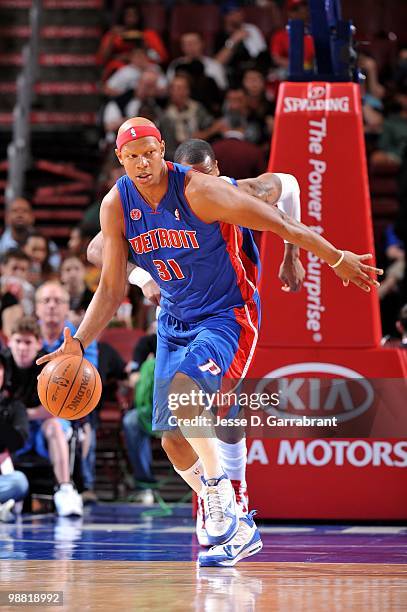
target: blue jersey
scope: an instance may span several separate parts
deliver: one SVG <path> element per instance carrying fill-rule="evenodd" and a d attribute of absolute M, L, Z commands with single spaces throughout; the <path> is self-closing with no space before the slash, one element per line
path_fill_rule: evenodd
<path fill-rule="evenodd" d="M 161 308 L 180 321 L 193 322 L 235 308 L 241 308 L 252 299 L 256 289 L 259 267 L 259 255 L 251 232 L 237 226 L 221 222 L 205 223 L 192 210 L 185 195 L 186 175 L 191 171 L 190 167 L 168 162 L 168 190 L 155 210 L 146 202 L 127 175 L 120 178 L 117 183 L 124 215 L 125 233 L 136 265 L 148 271 L 161 288 Z"/>

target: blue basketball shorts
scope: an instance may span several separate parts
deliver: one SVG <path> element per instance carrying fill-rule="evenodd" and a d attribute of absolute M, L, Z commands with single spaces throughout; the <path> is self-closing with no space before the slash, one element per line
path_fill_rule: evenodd
<path fill-rule="evenodd" d="M 257 291 L 253 298 L 241 308 L 236 308 L 208 317 L 201 321 L 185 324 L 162 310 L 158 320 L 157 346 L 152 424 L 153 430 L 160 431 L 176 429 L 174 408 L 169 401 L 170 385 L 176 373 L 183 373 L 193 380 L 203 392 L 211 394 L 221 390 L 226 379 L 237 382 L 245 377 L 256 347 L 260 323 L 260 301 Z"/>

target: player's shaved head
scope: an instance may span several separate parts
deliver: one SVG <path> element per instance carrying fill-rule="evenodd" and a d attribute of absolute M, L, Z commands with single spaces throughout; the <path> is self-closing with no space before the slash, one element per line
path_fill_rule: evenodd
<path fill-rule="evenodd" d="M 154 123 L 145 117 L 134 117 L 125 121 L 119 128 L 116 143 L 117 147 L 115 151 L 119 161 L 123 165 L 127 175 L 133 182 L 137 188 L 150 188 L 158 185 L 167 171 L 166 165 L 164 161 L 165 148 L 165 144 L 158 129 Z"/>
<path fill-rule="evenodd" d="M 215 176 L 219 176 L 219 171 L 217 162 L 214 151 L 211 145 L 202 139 L 188 139 L 179 145 L 174 154 L 174 162 L 191 166 L 196 170 L 206 174 L 210 174 Z"/>
<path fill-rule="evenodd" d="M 145 126 L 156 127 L 156 125 L 151 121 L 150 120 L 143 117 L 135 117 L 128 119 L 119 127 L 117 135 L 119 136 L 122 133 L 130 128 L 134 127 Z"/>

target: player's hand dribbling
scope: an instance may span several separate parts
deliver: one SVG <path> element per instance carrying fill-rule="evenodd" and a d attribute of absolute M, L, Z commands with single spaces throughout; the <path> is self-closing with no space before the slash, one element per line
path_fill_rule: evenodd
<path fill-rule="evenodd" d="M 60 347 L 55 351 L 40 358 L 36 362 L 37 365 L 41 365 L 63 354 L 68 354 L 82 356 L 82 350 L 81 345 L 78 339 L 72 337 L 70 329 L 66 326 L 64 329 L 64 341 Z"/>
<path fill-rule="evenodd" d="M 161 297 L 160 288 L 156 282 L 152 279 L 143 285 L 142 290 L 144 297 L 154 304 L 158 306 L 160 302 Z"/>
<path fill-rule="evenodd" d="M 363 290 L 367 292 L 371 291 L 371 287 L 379 287 L 380 283 L 374 278 L 371 275 L 375 276 L 383 274 L 383 270 L 366 264 L 364 262 L 372 258 L 371 254 L 358 255 L 349 251 L 344 251 L 344 257 L 342 261 L 334 271 L 342 280 L 344 286 L 348 286 L 351 281 L 353 283 Z"/>

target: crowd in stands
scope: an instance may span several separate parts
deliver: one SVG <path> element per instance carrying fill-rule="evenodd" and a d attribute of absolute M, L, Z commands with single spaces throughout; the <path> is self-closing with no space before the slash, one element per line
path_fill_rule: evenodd
<path fill-rule="evenodd" d="M 81 225 L 73 228 L 67 248 L 62 250 L 36 230 L 33 210 L 27 198 L 14 199 L 7 210 L 6 227 L 0 238 L 1 289 L 0 294 L 0 318 L 2 341 L 0 360 L 0 516 L 8 516 L 14 504 L 26 496 L 29 484 L 23 472 L 8 470 L 11 452 L 16 468 L 26 453 L 34 451 L 51 463 L 57 487 L 54 499 L 58 514 L 82 514 L 82 505 L 95 499 L 95 453 L 98 410 L 77 423 L 53 417 L 41 407 L 36 393 L 37 355 L 55 350 L 61 343 L 64 325 L 76 330 L 98 284 L 99 271 L 87 261 L 86 248 L 99 229 L 99 202 L 123 172 L 114 155 L 115 132 L 127 117 L 140 115 L 155 121 L 164 137 L 169 161 L 180 143 L 191 137 L 206 139 L 213 145 L 222 173 L 238 179 L 257 175 L 266 170 L 273 130 L 278 84 L 287 77 L 289 44 L 285 26 L 267 36 L 258 26 L 248 22 L 239 2 L 221 2 L 222 25 L 209 42 L 200 31 L 186 31 L 179 37 L 177 54 L 169 38 L 144 27 L 139 2 L 110 2 L 109 25 L 100 42 L 98 57 L 104 101 L 100 114 L 104 163 L 96 187 L 94 204 L 85 211 Z M 400 44 L 392 62 L 380 63 L 367 45 L 359 48 L 358 59 L 365 136 L 370 168 L 383 168 L 397 178 L 399 189 L 399 214 L 394 222 L 385 227 L 378 255 L 387 272 L 379 292 L 382 304 L 384 333 L 401 337 L 402 346 L 407 346 L 407 286 L 405 255 L 407 233 L 407 49 Z M 86 357 L 99 367 L 104 381 L 115 379 L 125 385 L 136 406 L 124 415 L 123 428 L 129 459 L 136 483 L 136 500 L 151 501 L 155 479 L 151 469 L 151 430 L 148 425 L 151 408 L 152 376 L 156 340 L 153 308 L 149 307 L 140 290 L 129 286 L 128 294 L 111 325 L 149 330 L 134 348 L 133 359 L 127 363 L 108 343 L 95 342 L 87 348 Z M 290 0 L 274 3 L 263 0 L 260 6 L 277 5 L 285 17 L 309 20 L 307 0 Z M 80 440 L 80 482 L 72 485 L 73 469 L 70 457 L 70 439 Z M 315 55 L 312 38 L 305 34 L 304 67 L 311 67 Z"/>

